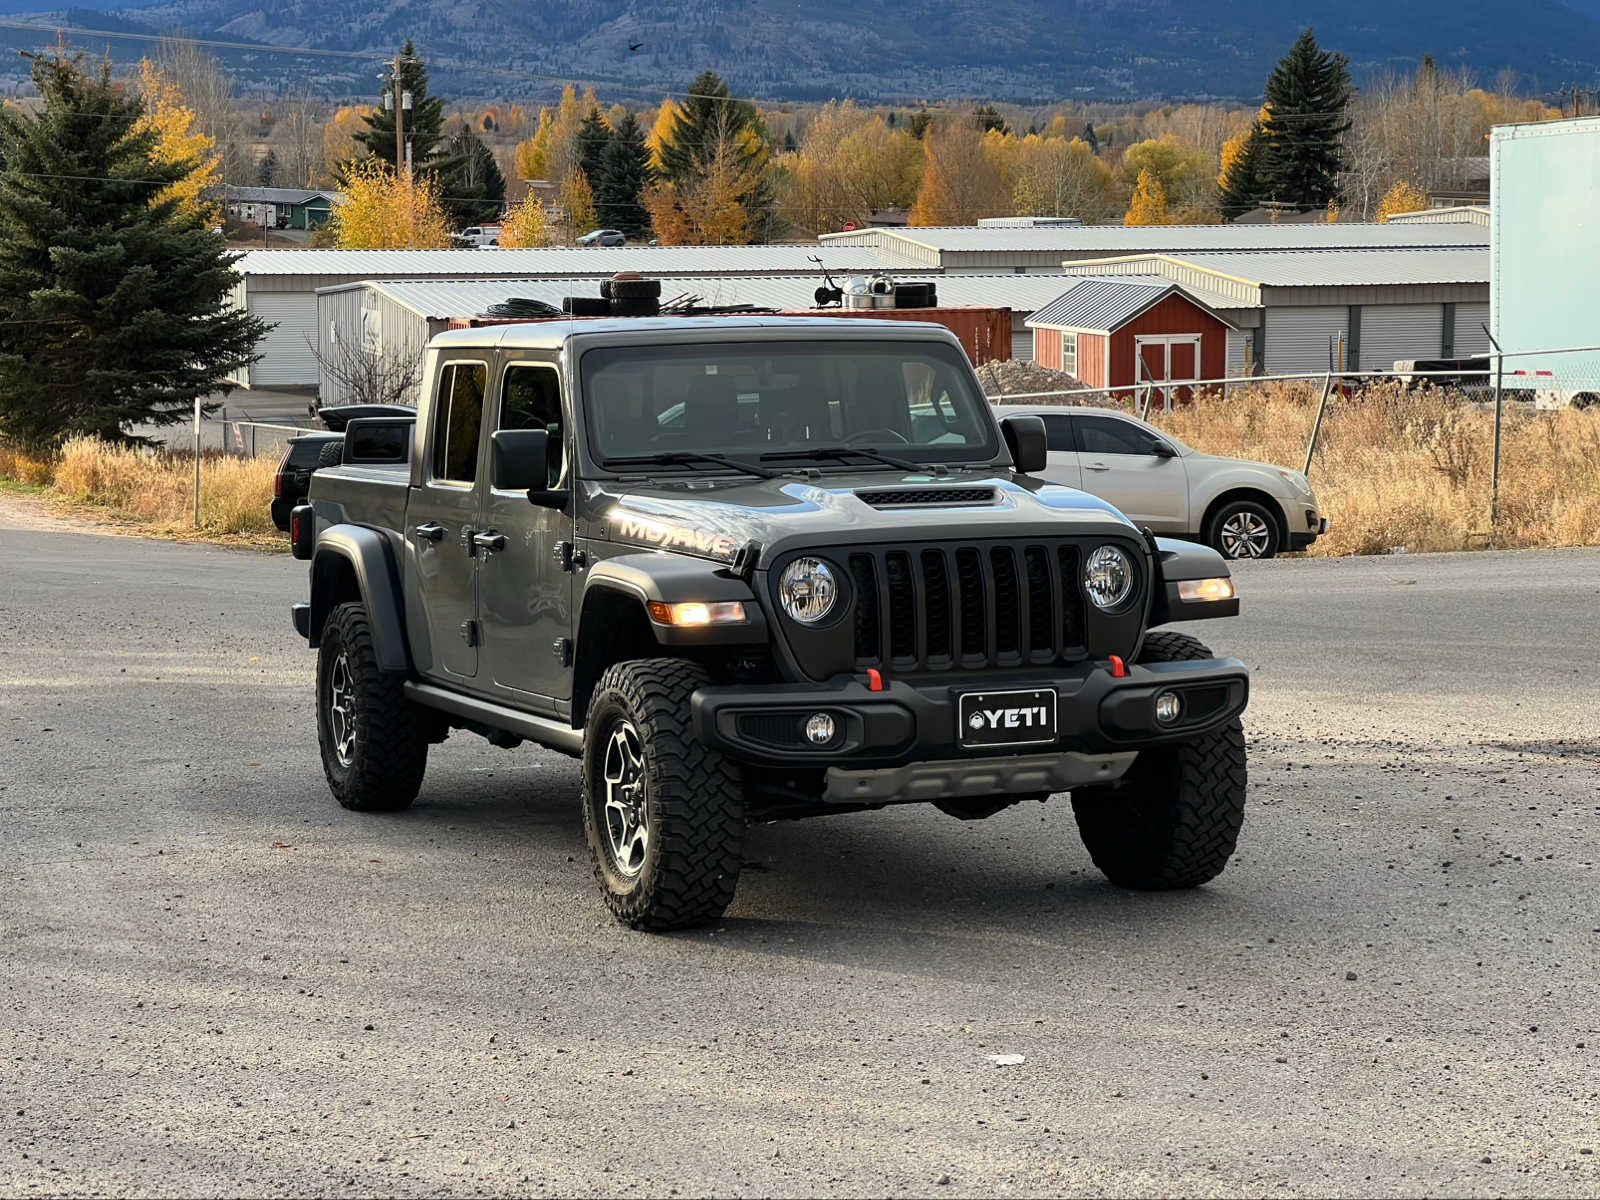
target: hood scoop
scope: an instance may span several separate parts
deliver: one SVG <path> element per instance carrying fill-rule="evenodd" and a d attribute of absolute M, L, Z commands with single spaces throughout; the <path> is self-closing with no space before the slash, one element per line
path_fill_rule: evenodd
<path fill-rule="evenodd" d="M 995 489 L 991 487 L 938 487 L 934 488 L 906 488 L 856 491 L 854 495 L 875 508 L 924 507 L 933 506 L 964 506 L 992 504 L 995 498 Z"/>

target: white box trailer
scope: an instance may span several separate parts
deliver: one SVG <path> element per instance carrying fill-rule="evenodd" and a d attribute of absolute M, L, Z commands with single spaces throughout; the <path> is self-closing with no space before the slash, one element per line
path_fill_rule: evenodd
<path fill-rule="evenodd" d="M 1600 345 L 1600 116 L 1540 123 L 1497 126 L 1491 131 L 1491 332 L 1505 355 L 1504 382 L 1508 388 L 1532 389 L 1541 408 L 1600 402 L 1600 350 L 1587 349 Z"/>

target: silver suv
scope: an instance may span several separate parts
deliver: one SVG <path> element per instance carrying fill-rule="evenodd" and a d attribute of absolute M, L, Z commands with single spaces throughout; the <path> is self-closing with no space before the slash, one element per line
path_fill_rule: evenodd
<path fill-rule="evenodd" d="M 997 416 L 1036 415 L 1045 421 L 1048 453 L 1044 479 L 1080 489 L 1110 502 L 1139 526 L 1163 534 L 1203 541 L 1229 558 L 1269 558 L 1285 550 L 1305 550 L 1329 527 L 1303 474 L 1264 463 L 1206 455 L 1131 415 L 1105 409 L 1014 405 L 996 405 Z"/>

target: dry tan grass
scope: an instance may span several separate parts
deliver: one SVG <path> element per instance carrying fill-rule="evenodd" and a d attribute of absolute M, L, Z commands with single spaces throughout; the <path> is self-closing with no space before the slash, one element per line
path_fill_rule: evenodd
<path fill-rule="evenodd" d="M 1494 421 L 1492 407 L 1443 389 L 1408 390 L 1386 381 L 1349 397 L 1331 396 L 1309 476 L 1332 528 L 1313 550 L 1316 555 L 1374 554 L 1402 546 L 1414 552 L 1481 548 L 1488 545 Z M 1493 545 L 1504 548 L 1595 544 L 1600 537 L 1600 412 L 1538 412 L 1522 401 L 1506 401 L 1504 421 L 1499 514 Z M 1153 414 L 1154 420 L 1182 440 L 1205 452 L 1261 460 L 1295 470 L 1302 468 L 1321 383 L 1268 385 L 1221 399 L 1209 396 L 1170 414 Z"/>
<path fill-rule="evenodd" d="M 74 438 L 63 445 L 58 457 L 48 459 L 22 454 L 0 445 L 0 476 L 51 486 L 58 497 L 121 522 L 136 524 L 142 532 L 173 536 L 271 545 L 277 543 L 269 512 L 276 461 L 270 458 L 248 459 L 212 454 L 203 455 L 199 527 L 195 527 L 193 506 L 194 456 L 108 444 L 95 438 Z"/>

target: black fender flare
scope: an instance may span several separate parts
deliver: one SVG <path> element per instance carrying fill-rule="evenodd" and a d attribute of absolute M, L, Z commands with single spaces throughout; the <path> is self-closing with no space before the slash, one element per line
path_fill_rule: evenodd
<path fill-rule="evenodd" d="M 339 600 L 338 578 L 344 569 L 351 571 L 368 616 L 377 664 L 384 670 L 409 672 L 411 664 L 407 646 L 401 581 L 392 549 L 384 536 L 372 528 L 338 523 L 318 532 L 310 572 L 309 643 L 314 648 L 319 645 L 324 622 Z"/>
<path fill-rule="evenodd" d="M 1232 577 L 1227 561 L 1220 553 L 1208 545 L 1184 540 L 1153 537 L 1155 582 L 1148 627 L 1153 628 L 1176 622 L 1236 616 L 1240 610 L 1237 595 L 1225 600 L 1187 601 L 1179 595 L 1177 584 L 1183 581 Z"/>
<path fill-rule="evenodd" d="M 687 629 L 650 623 L 657 641 L 663 645 L 765 644 L 768 636 L 766 618 L 752 588 L 742 578 L 719 572 L 715 564 L 703 559 L 651 552 L 624 554 L 598 561 L 587 571 L 583 583 L 584 600 L 596 591 L 612 591 L 635 598 L 646 611 L 650 602 L 710 601 L 739 601 L 745 605 L 745 624 Z M 579 601 L 580 624 L 577 637 L 582 641 L 581 617 L 586 605 Z"/>

